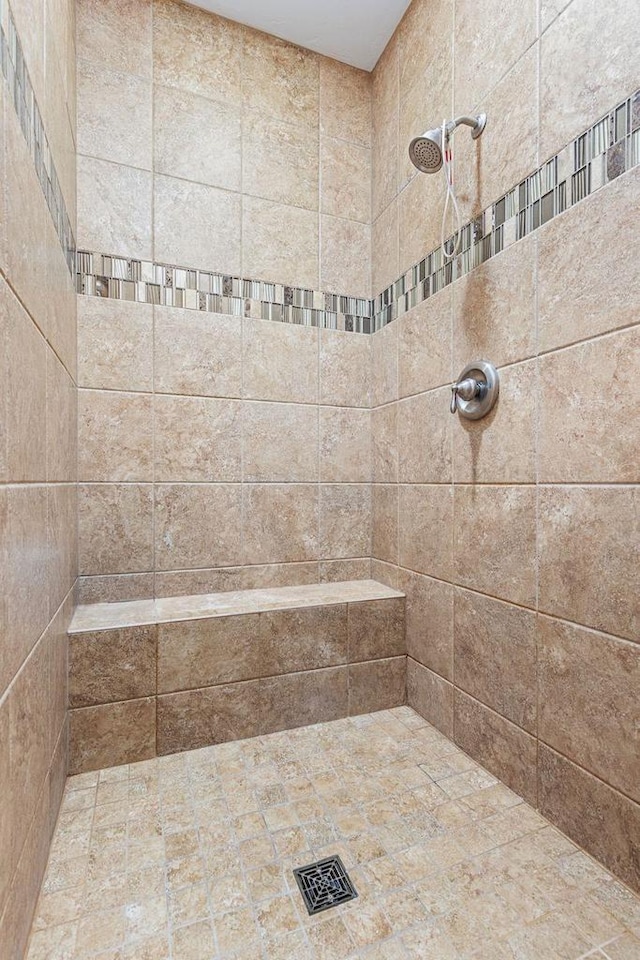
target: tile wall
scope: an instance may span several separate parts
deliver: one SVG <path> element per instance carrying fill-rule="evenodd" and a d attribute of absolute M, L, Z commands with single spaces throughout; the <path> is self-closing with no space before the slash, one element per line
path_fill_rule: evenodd
<path fill-rule="evenodd" d="M 637 890 L 640 886 L 640 799 L 638 683 L 640 676 L 640 492 L 637 367 L 640 350 L 637 210 L 640 200 L 640 171 L 636 166 L 403 315 L 373 336 L 373 575 L 407 592 L 408 702 Z M 487 110 L 487 130 L 475 144 L 463 129 L 455 140 L 460 197 L 465 219 L 477 214 L 636 90 L 640 31 L 635 4 L 624 0 L 608 5 L 586 0 L 557 4 L 525 0 L 505 18 L 496 0 L 414 0 L 374 72 L 373 209 L 373 289 L 378 292 L 439 244 L 443 179 L 413 173 L 406 152 L 410 137 L 453 113 Z M 486 419 L 473 423 L 449 415 L 450 384 L 466 363 L 483 357 L 500 368 L 501 392 L 497 407 Z"/>
<path fill-rule="evenodd" d="M 21 960 L 67 773 L 66 690 L 67 648 L 66 632 L 73 606 L 73 587 L 76 576 L 76 294 L 71 260 L 75 225 L 75 51 L 74 3 L 13 1 L 10 9 L 5 0 L 0 3 L 0 506 L 0 782 L 3 792 L 0 820 L 0 955 L 8 960 Z"/>

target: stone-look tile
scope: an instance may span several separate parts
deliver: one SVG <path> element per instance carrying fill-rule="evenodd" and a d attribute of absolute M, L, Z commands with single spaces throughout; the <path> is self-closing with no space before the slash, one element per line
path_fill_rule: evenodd
<path fill-rule="evenodd" d="M 218 100 L 236 103 L 240 103 L 242 74 L 242 47 L 246 29 L 238 23 L 172 0 L 153 0 L 153 60 L 154 82 Z"/>
<path fill-rule="evenodd" d="M 75 484 L 58 484 L 47 487 L 47 534 L 49 615 L 53 615 L 73 586 L 77 575 L 77 523 L 78 511 L 77 488 Z"/>
<path fill-rule="evenodd" d="M 369 224 L 351 220 L 322 216 L 320 226 L 321 239 L 320 256 L 320 288 L 333 293 L 347 292 L 351 295 L 368 299 L 371 295 L 371 277 L 370 268 L 371 246 L 371 230 Z"/>
<path fill-rule="evenodd" d="M 419 3 L 408 9 L 400 30 L 404 34 L 403 42 L 408 60 L 403 56 L 400 64 L 401 72 L 405 63 L 409 66 L 413 54 L 417 52 L 424 41 L 430 46 L 429 54 L 403 80 L 399 108 L 398 131 L 398 157 L 397 184 L 399 191 L 415 176 L 419 175 L 409 156 L 409 145 L 412 139 L 435 125 L 441 125 L 442 117 L 450 115 L 452 96 L 452 42 L 441 35 L 436 42 L 433 38 L 433 23 L 431 28 L 409 36 L 407 29 L 414 13 L 430 16 L 432 12 L 425 3 Z M 444 5 L 440 2 L 433 11 L 436 17 Z"/>
<path fill-rule="evenodd" d="M 81 57 L 78 61 L 78 102 L 77 106 L 78 128 L 77 147 L 80 154 L 144 169 L 150 170 L 152 159 L 152 104 L 151 85 L 149 81 L 133 75 L 116 72 Z"/>
<path fill-rule="evenodd" d="M 78 604 L 85 604 L 126 601 L 153 598 L 154 594 L 154 573 L 132 574 L 109 576 L 80 577 L 78 583 Z"/>
<path fill-rule="evenodd" d="M 540 487 L 540 531 L 539 536 L 540 568 L 539 605 L 541 611 L 635 640 L 640 636 L 640 611 L 637 603 L 636 586 L 640 572 L 640 560 L 637 549 L 640 532 L 639 494 L 636 488 Z"/>
<path fill-rule="evenodd" d="M 455 490 L 454 563 L 459 584 L 525 606 L 533 606 L 536 598 L 536 490 L 532 487 L 487 487 L 458 485 Z M 469 549 L 473 552 L 474 562 L 469 564 Z"/>
<path fill-rule="evenodd" d="M 260 731 L 259 681 L 228 684 L 158 696 L 158 754 L 163 755 L 257 735 Z"/>
<path fill-rule="evenodd" d="M 72 708 L 91 706 L 108 702 L 138 699 L 156 695 L 156 626 L 146 626 L 77 634 L 72 634 L 69 639 L 69 704 Z"/>
<path fill-rule="evenodd" d="M 445 384 L 450 384 L 454 376 L 451 364 L 451 331 L 452 289 L 445 289 L 435 297 L 427 299 L 394 322 L 392 326 L 397 327 L 398 349 L 398 390 L 401 399 Z M 464 282 L 464 278 L 456 282 L 456 292 Z M 462 365 L 469 361 L 465 359 Z"/>
<path fill-rule="evenodd" d="M 320 99 L 320 128 L 323 135 L 350 141 L 366 146 L 370 145 L 371 127 L 371 75 L 367 72 L 326 57 L 319 57 Z"/>
<path fill-rule="evenodd" d="M 611 870 L 634 890 L 640 891 L 640 875 L 635 839 L 640 829 L 640 806 L 540 742 L 538 764 L 538 802 L 541 813 L 593 856 Z"/>
<path fill-rule="evenodd" d="M 86 484 L 79 487 L 79 569 L 83 575 L 93 575 L 148 571 L 153 569 L 153 497 L 151 485 L 141 484 Z"/>
<path fill-rule="evenodd" d="M 398 453 L 397 440 L 398 404 L 394 403 L 383 407 L 373 408 L 371 415 L 372 451 L 372 480 L 378 483 L 393 483 L 398 481 Z"/>
<path fill-rule="evenodd" d="M 454 43 L 455 71 L 454 101 L 456 114 L 465 113 L 473 109 L 493 85 L 522 55 L 537 37 L 537 5 L 535 0 L 527 0 L 504 21 L 497 0 L 483 0 L 479 3 L 474 3 L 469 0 L 462 0 L 456 10 Z M 501 23 L 501 30 L 494 29 L 497 22 Z"/>
<path fill-rule="evenodd" d="M 533 735 L 536 731 L 536 616 L 534 612 L 458 588 L 455 592 L 454 629 L 455 685 Z"/>
<path fill-rule="evenodd" d="M 316 406 L 287 403 L 251 403 L 243 404 L 242 419 L 243 466 L 243 480 L 257 482 L 275 481 L 294 482 L 311 482 L 318 479 L 318 411 Z"/>
<path fill-rule="evenodd" d="M 2 345 L 6 351 L 6 379 L 2 386 L 6 404 L 5 437 L 1 438 L 6 441 L 6 479 L 11 482 L 36 482 L 46 480 L 46 453 L 47 449 L 46 420 L 47 405 L 46 390 L 47 346 L 43 336 L 6 285 L 3 285 L 0 311 L 3 315 L 0 321 L 7 335 Z"/>
<path fill-rule="evenodd" d="M 84 249 L 114 253 L 122 256 L 152 259 L 152 177 L 150 172 L 78 155 L 78 246 Z"/>
<path fill-rule="evenodd" d="M 101 389 L 151 391 L 153 380 L 153 307 L 149 305 L 84 296 L 78 296 L 78 382 L 80 386 Z"/>
<path fill-rule="evenodd" d="M 349 622 L 349 663 L 369 660 L 373 660 L 404 656 L 406 652 L 405 631 L 405 598 L 398 598 L 349 604 L 348 618 Z"/>
<path fill-rule="evenodd" d="M 232 617 L 214 617 L 207 620 L 187 620 L 181 623 L 161 623 L 158 627 L 158 693 L 170 693 L 223 683 L 232 683 L 238 680 L 253 680 L 260 675 L 263 657 L 260 639 L 260 623 L 257 613 Z"/>
<path fill-rule="evenodd" d="M 224 189 L 237 191 L 241 189 L 241 123 L 237 109 L 225 103 L 217 102 L 187 91 L 157 85 L 154 89 L 154 168 L 159 173 Z"/>
<path fill-rule="evenodd" d="M 540 145 L 541 159 L 547 158 L 609 109 L 612 104 L 624 98 L 635 88 L 637 77 L 633 67 L 637 38 L 635 31 L 637 26 L 632 5 L 622 4 L 615 18 L 610 18 L 596 0 L 581 0 L 569 5 L 542 36 L 540 44 Z M 593 79 L 601 69 L 603 50 L 612 51 L 611 66 L 599 84 Z M 578 65 L 574 71 L 568 67 L 573 61 Z"/>
<path fill-rule="evenodd" d="M 137 762 L 151 758 L 156 755 L 156 707 L 155 698 L 147 698 L 70 710 L 69 716 L 70 758 L 69 773 L 74 774 L 102 768 L 106 766 Z"/>
<path fill-rule="evenodd" d="M 259 114 L 248 113 L 243 117 L 242 134 L 242 189 L 245 194 L 312 210 L 318 210 L 319 171 L 319 146 L 317 134 L 312 135 L 308 129 Z"/>
<path fill-rule="evenodd" d="M 406 570 L 400 570 L 397 585 L 406 595 L 406 643 L 408 655 L 421 664 L 448 680 L 453 680 L 453 635 L 454 589 L 452 585 Z"/>
<path fill-rule="evenodd" d="M 606 948 L 607 951 L 606 956 L 609 960 L 633 960 L 634 956 L 640 954 L 640 939 L 630 933 L 628 933 L 613 942 L 607 943 Z"/>
<path fill-rule="evenodd" d="M 244 320 L 243 360 L 244 396 L 253 399 L 309 403 L 317 403 L 318 391 L 318 330 L 269 321 Z"/>
<path fill-rule="evenodd" d="M 370 482 L 372 474 L 371 455 L 371 414 L 366 410 L 344 408 L 320 407 L 319 439 L 320 480 L 324 482 L 349 483 L 359 483 Z"/>
<path fill-rule="evenodd" d="M 409 657 L 407 657 L 407 703 L 418 713 L 449 737 L 453 735 L 454 688 L 450 683 Z"/>
<path fill-rule="evenodd" d="M 453 458 L 454 480 L 458 483 L 535 483 L 536 476 L 537 364 L 533 361 L 499 370 L 500 390 L 498 400 L 492 411 L 479 421 L 469 421 L 458 415 L 455 419 L 453 431 Z"/>
<path fill-rule="evenodd" d="M 319 399 L 321 403 L 341 406 L 370 408 L 371 356 L 371 337 L 364 335 L 358 336 L 338 331 L 320 330 L 320 342 Z"/>
<path fill-rule="evenodd" d="M 205 593 L 266 588 L 295 585 L 314 584 L 318 582 L 318 564 L 313 562 L 301 563 L 270 564 L 168 572 L 159 572 L 155 574 L 155 597 L 191 596 Z"/>
<path fill-rule="evenodd" d="M 387 659 L 383 659 L 353 664 L 349 665 L 349 716 L 380 710 L 384 710 L 403 705 L 406 700 L 406 657 L 400 656 Z"/>
<path fill-rule="evenodd" d="M 381 55 L 372 73 L 372 94 L 373 122 L 375 126 L 389 122 L 397 108 L 399 96 L 399 81 L 398 40 L 397 33 L 394 33 Z"/>
<path fill-rule="evenodd" d="M 242 271 L 244 276 L 267 281 L 314 289 L 319 286 L 319 225 L 317 212 L 246 195 L 242 199 Z M 274 244 L 274 237 L 278 238 Z"/>
<path fill-rule="evenodd" d="M 235 275 L 241 273 L 241 200 L 239 195 L 207 185 L 155 174 L 154 179 L 154 257 L 161 262 L 172 263 Z"/>
<path fill-rule="evenodd" d="M 47 441 L 46 474 L 48 481 L 73 482 L 77 479 L 78 446 L 77 441 L 77 388 L 66 369 L 50 348 L 47 353 L 46 388 L 47 394 L 46 423 Z"/>
<path fill-rule="evenodd" d="M 374 297 L 380 293 L 390 284 L 396 280 L 400 272 L 399 261 L 398 205 L 394 199 L 389 205 L 372 223 L 372 293 Z"/>
<path fill-rule="evenodd" d="M 353 484 L 321 484 L 319 494 L 319 556 L 325 559 L 356 558 L 369 558 L 371 551 L 372 499 L 370 484 Z"/>
<path fill-rule="evenodd" d="M 442 196 L 442 186 L 439 176 L 416 175 L 398 196 L 399 246 L 399 273 L 404 273 L 421 260 L 430 251 L 440 245 L 441 240 Z M 450 219 L 448 222 L 447 237 L 453 230 L 454 221 Z"/>
<path fill-rule="evenodd" d="M 371 219 L 371 153 L 369 149 L 347 141 L 323 138 L 320 147 L 320 157 L 322 174 L 321 213 L 336 217 L 340 217 L 369 224 Z"/>
<path fill-rule="evenodd" d="M 388 122 L 374 122 L 372 150 L 372 179 L 371 183 L 372 213 L 375 219 L 385 211 L 396 196 L 398 157 L 398 139 L 397 135 L 398 121 L 396 108 Z"/>
<path fill-rule="evenodd" d="M 573 208 L 543 227 L 538 233 L 539 253 L 539 276 L 538 287 L 539 309 L 539 348 L 544 351 L 635 323 L 638 319 L 632 305 L 640 295 L 640 279 L 635 268 L 640 254 L 640 242 L 634 230 L 633 212 L 640 200 L 640 169 L 636 168 L 615 180 L 590 198 L 587 204 Z M 628 237 L 628 243 L 620 244 L 620 236 Z M 595 235 L 598 239 L 597 245 L 592 242 Z M 578 8 L 572 3 L 570 12 Z"/>
<path fill-rule="evenodd" d="M 326 669 L 309 671 L 270 678 L 260 682 L 260 705 L 261 727 L 264 733 L 273 732 L 344 717 L 348 712 L 348 666 L 339 666 Z"/>
<path fill-rule="evenodd" d="M 401 485 L 400 490 L 399 515 L 399 559 L 400 565 L 416 572 L 434 576 L 443 580 L 451 580 L 453 573 L 453 488 L 446 485 Z"/>
<path fill-rule="evenodd" d="M 637 687 L 640 668 L 640 648 L 636 645 L 545 617 L 540 617 L 538 635 L 539 663 L 539 737 L 549 745 L 635 800 L 640 800 L 639 754 L 637 739 Z"/>
<path fill-rule="evenodd" d="M 153 436 L 152 401 L 150 396 L 109 391 L 80 390 L 78 397 L 78 472 L 80 481 L 151 481 L 153 477 Z"/>
<path fill-rule="evenodd" d="M 452 478 L 452 419 L 449 409 L 451 394 L 449 387 L 408 398 L 398 405 L 398 442 L 399 482 L 404 483 L 449 483 Z"/>
<path fill-rule="evenodd" d="M 438 0 L 434 3 L 420 2 L 410 5 L 403 17 L 398 28 L 399 92 L 402 100 L 414 85 L 435 55 L 440 72 L 450 75 L 451 57 L 448 40 L 453 30 L 453 11 L 447 0 Z M 417 132 L 421 132 L 429 125 L 426 121 L 434 116 L 449 114 L 450 100 L 444 104 L 445 110 L 434 110 L 430 117 L 425 116 Z M 444 49 L 442 53 L 434 54 L 433 48 L 436 42 L 436 36 Z"/>
<path fill-rule="evenodd" d="M 0 821 L 0 851 L 2 858 L 3 869 L 0 873 L 0 910 L 4 910 L 14 869 L 16 865 L 14 861 L 12 831 L 12 816 L 4 815 Z M 5 785 L 10 783 L 10 697 L 5 697 L 0 704 L 0 774 Z M 7 801 L 7 810 L 10 805 Z"/>
<path fill-rule="evenodd" d="M 372 338 L 372 405 L 376 407 L 398 399 L 398 358 L 397 353 L 398 329 L 395 323 L 383 327 L 380 331 L 376 331 Z"/>
<path fill-rule="evenodd" d="M 274 36 L 248 29 L 245 36 L 243 63 L 243 96 L 245 105 L 265 115 L 287 120 L 315 131 L 318 127 L 319 117 L 319 58 L 315 53 L 281 40 Z"/>
<path fill-rule="evenodd" d="M 468 363 L 476 359 L 488 359 L 498 366 L 533 357 L 536 351 L 535 304 L 535 267 L 537 234 L 515 244 L 456 282 L 453 288 L 453 377 Z"/>
<path fill-rule="evenodd" d="M 399 530 L 398 503 L 399 503 L 398 486 L 386 484 L 374 484 L 372 490 L 372 556 L 379 560 L 394 564 L 398 562 Z"/>
<path fill-rule="evenodd" d="M 539 479 L 543 482 L 637 483 L 640 479 L 640 466 L 635 452 L 638 446 L 637 424 L 634 412 L 640 402 L 640 388 L 634 373 L 634 360 L 640 349 L 640 329 L 636 328 L 542 357 L 540 363 L 540 456 Z"/>
<path fill-rule="evenodd" d="M 152 71 L 151 44 L 152 4 L 150 0 L 81 0 L 76 9 L 77 48 L 85 59 L 121 72 L 149 78 Z"/>
<path fill-rule="evenodd" d="M 202 315 L 193 310 L 163 307 L 155 309 L 154 326 L 154 371 L 156 392 L 233 398 L 242 396 L 242 321 L 236 317 L 211 314 Z"/>
<path fill-rule="evenodd" d="M 248 563 L 278 563 L 314 560 L 318 558 L 318 487 L 311 484 L 274 484 L 262 485 L 244 484 L 243 489 L 243 516 L 242 531 L 244 560 Z"/>
<path fill-rule="evenodd" d="M 321 560 L 318 565 L 318 581 L 322 583 L 335 582 L 343 582 L 349 579 L 368 579 L 372 577 L 371 560 L 370 556 L 360 558 L 325 560 Z"/>
<path fill-rule="evenodd" d="M 242 480 L 241 422 L 241 405 L 239 401 L 198 397 L 155 396 L 154 401 L 154 477 L 156 482 L 177 481 L 231 482 Z"/>
<path fill-rule="evenodd" d="M 464 751 L 501 779 L 504 783 L 529 802 L 535 805 L 537 793 L 536 780 L 537 742 L 535 738 L 456 688 L 454 698 L 454 713 L 455 739 Z"/>
<path fill-rule="evenodd" d="M 264 612 L 260 617 L 260 644 L 262 652 L 262 671 L 265 676 L 336 666 L 347 662 L 347 604 L 338 604 L 304 609 Z"/>
<path fill-rule="evenodd" d="M 241 559 L 241 490 L 239 484 L 176 484 L 158 484 L 155 489 L 154 525 L 155 529 L 155 567 L 160 570 L 231 565 L 239 563 Z"/>

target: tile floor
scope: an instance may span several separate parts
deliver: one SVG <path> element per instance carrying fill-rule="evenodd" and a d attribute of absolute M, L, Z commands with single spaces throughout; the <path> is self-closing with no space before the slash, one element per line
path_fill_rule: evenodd
<path fill-rule="evenodd" d="M 237 958 L 244 960 L 539 960 L 640 960 L 640 900 L 511 792 L 408 707 L 385 711 L 76 776 L 69 779 L 32 934 L 27 960 L 207 960 Z M 312 918 L 307 916 L 291 870 L 335 852 L 342 857 L 360 897 Z"/>

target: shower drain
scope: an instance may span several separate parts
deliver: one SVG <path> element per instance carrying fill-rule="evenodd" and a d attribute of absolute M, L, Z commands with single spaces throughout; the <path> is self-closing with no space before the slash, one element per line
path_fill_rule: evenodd
<path fill-rule="evenodd" d="M 309 914 L 313 915 L 337 905 L 356 898 L 358 895 L 339 856 L 333 856 L 303 867 L 293 870 L 295 877 Z"/>

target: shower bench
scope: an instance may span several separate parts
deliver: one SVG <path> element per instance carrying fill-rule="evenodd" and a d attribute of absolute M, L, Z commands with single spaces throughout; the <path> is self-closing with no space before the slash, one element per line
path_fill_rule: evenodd
<path fill-rule="evenodd" d="M 69 629 L 70 772 L 77 773 L 396 706 L 405 703 L 405 595 L 374 580 L 351 581 L 78 606 Z"/>

